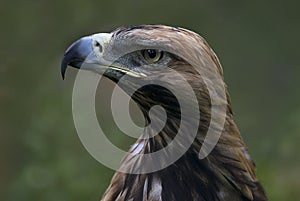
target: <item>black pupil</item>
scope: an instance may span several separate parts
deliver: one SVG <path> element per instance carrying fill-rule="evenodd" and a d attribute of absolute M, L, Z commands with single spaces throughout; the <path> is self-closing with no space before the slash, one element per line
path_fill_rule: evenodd
<path fill-rule="evenodd" d="M 157 56 L 157 51 L 153 49 L 148 49 L 147 51 L 149 58 L 153 59 L 154 58 Z"/>

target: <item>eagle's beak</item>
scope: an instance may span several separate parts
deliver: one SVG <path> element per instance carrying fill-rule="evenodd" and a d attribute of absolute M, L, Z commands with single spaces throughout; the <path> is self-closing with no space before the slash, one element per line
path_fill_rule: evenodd
<path fill-rule="evenodd" d="M 133 77 L 146 77 L 145 73 L 137 72 L 121 64 L 116 61 L 109 61 L 103 58 L 105 53 L 109 54 L 110 53 L 105 51 L 110 41 L 112 35 L 108 33 L 101 33 L 88 36 L 84 37 L 74 42 L 66 51 L 63 57 L 61 64 L 61 75 L 64 80 L 66 70 L 68 66 L 71 66 L 77 68 L 89 70 L 93 71 L 97 73 L 104 74 L 106 77 L 113 78 L 115 77 L 119 79 L 122 74 L 127 74 Z"/>
<path fill-rule="evenodd" d="M 61 74 L 64 80 L 66 70 L 68 66 L 71 66 L 77 68 L 81 68 L 81 67 L 87 58 L 89 58 L 89 60 L 94 60 L 94 62 L 98 61 L 95 59 L 97 59 L 93 52 L 92 42 L 92 38 L 89 36 L 80 39 L 73 43 L 66 51 L 63 57 L 61 64 Z"/>
<path fill-rule="evenodd" d="M 108 44 L 111 38 L 111 34 L 107 33 L 101 33 L 88 36 L 84 37 L 74 42 L 66 51 L 62 60 L 61 65 L 61 73 L 63 78 L 64 78 L 66 70 L 68 66 L 90 70 L 97 70 L 101 69 L 101 72 L 107 68 L 108 63 L 102 57 L 104 53 L 104 50 Z"/>

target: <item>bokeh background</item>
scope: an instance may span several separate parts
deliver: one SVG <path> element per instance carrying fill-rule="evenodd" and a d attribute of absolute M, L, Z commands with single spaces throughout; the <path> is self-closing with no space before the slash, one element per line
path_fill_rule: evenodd
<path fill-rule="evenodd" d="M 193 30 L 205 37 L 219 56 L 224 69 L 225 77 L 231 96 L 236 120 L 258 168 L 258 177 L 262 182 L 270 199 L 275 201 L 296 200 L 300 197 L 300 153 L 299 149 L 300 135 L 300 98 L 299 89 L 300 83 L 299 48 L 300 24 L 299 1 L 220 1 L 214 0 L 160 1 L 156 0 L 148 1 L 131 0 L 107 1 L 44 0 L 10 1 L 1 1 L 0 14 L 1 29 L 0 34 L 0 142 L 0 200 L 14 201 L 21 200 L 25 201 L 29 200 L 60 201 L 69 200 L 78 201 L 87 200 L 91 201 L 98 200 L 107 186 L 114 171 L 103 166 L 91 157 L 80 142 L 73 124 L 71 105 L 72 99 L 72 88 L 76 71 L 69 68 L 66 81 L 62 81 L 60 74 L 60 61 L 64 51 L 73 41 L 82 36 L 97 32 L 108 32 L 122 25 L 151 24 L 164 24 L 183 27 Z M 126 148 L 132 142 L 117 134 L 117 130 L 105 116 L 105 112 L 110 107 L 104 102 L 98 106 L 103 112 L 102 122 L 111 133 L 110 138 L 118 144 Z M 109 81 L 106 87 L 114 87 Z"/>

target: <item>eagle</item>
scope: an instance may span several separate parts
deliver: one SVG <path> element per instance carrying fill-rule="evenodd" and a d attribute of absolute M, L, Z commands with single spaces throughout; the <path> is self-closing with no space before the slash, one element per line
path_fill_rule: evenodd
<path fill-rule="evenodd" d="M 120 164 L 120 170 L 116 171 L 110 183 L 101 200 L 106 201 L 266 201 L 267 199 L 263 188 L 256 176 L 255 165 L 249 154 L 248 149 L 241 136 L 233 116 L 229 94 L 224 81 L 222 67 L 217 56 L 207 42 L 195 32 L 182 28 L 163 25 L 139 25 L 120 27 L 110 33 L 99 33 L 83 37 L 75 42 L 66 50 L 61 63 L 61 73 L 64 78 L 68 66 L 94 72 L 111 80 L 121 87 L 137 104 L 145 117 L 145 128 L 143 133 L 131 147 Z M 150 154 L 159 152 L 165 150 L 159 159 Z M 163 108 L 164 112 L 152 109 L 156 106 Z M 170 149 L 166 149 L 176 138 L 176 142 Z M 167 163 L 168 159 L 176 157 L 172 163 Z M 145 159 L 146 155 L 152 156 Z M 162 168 L 152 168 L 158 166 Z"/>

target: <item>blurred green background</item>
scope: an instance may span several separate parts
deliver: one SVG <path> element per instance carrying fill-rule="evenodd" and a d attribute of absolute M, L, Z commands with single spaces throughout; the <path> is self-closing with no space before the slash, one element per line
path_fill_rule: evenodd
<path fill-rule="evenodd" d="M 275 201 L 294 200 L 300 197 L 300 153 L 298 145 L 300 141 L 300 99 L 299 88 L 300 84 L 299 47 L 300 25 L 299 1 L 220 1 L 214 0 L 160 1 L 156 0 L 148 1 L 131 0 L 111 1 L 31 0 L 17 1 L 1 1 L 0 14 L 1 33 L 0 70 L 0 200 L 28 200 L 60 201 L 69 200 L 78 201 L 87 200 L 91 201 L 98 200 L 107 186 L 113 172 L 93 159 L 83 147 L 77 135 L 73 124 L 71 106 L 72 88 L 76 71 L 69 68 L 66 81 L 62 81 L 60 74 L 60 61 L 65 49 L 75 40 L 82 36 L 97 32 L 108 32 L 122 25 L 151 24 L 164 24 L 183 27 L 196 31 L 206 39 L 217 53 L 223 66 L 226 80 L 231 96 L 236 119 L 242 134 L 258 167 L 258 175 L 264 186 L 270 199 Z M 128 146 L 128 139 L 113 134 L 116 129 L 110 122 L 105 122 L 106 128 L 112 131 L 111 137 L 119 144 Z M 100 109 L 107 110 L 108 106 L 100 103 Z M 108 87 L 114 87 L 109 82 Z"/>

